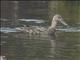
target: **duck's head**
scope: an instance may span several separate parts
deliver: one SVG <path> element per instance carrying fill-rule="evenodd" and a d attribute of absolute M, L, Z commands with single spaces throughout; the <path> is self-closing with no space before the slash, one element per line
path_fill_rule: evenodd
<path fill-rule="evenodd" d="M 53 16 L 52 24 L 54 24 L 54 22 L 59 22 L 66 26 L 67 26 L 69 25 L 64 22 L 62 17 L 60 16 L 62 15 L 57 14 Z"/>

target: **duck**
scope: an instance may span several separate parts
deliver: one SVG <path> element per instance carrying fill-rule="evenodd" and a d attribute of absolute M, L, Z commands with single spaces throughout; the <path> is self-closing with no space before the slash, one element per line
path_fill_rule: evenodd
<path fill-rule="evenodd" d="M 62 23 L 64 25 L 68 27 L 69 26 L 63 19 L 61 15 L 57 14 L 55 15 L 54 15 L 52 20 L 51 25 L 48 29 L 48 33 L 52 38 L 53 40 L 56 36 L 56 28 L 58 23 Z"/>
<path fill-rule="evenodd" d="M 56 41 L 57 36 L 56 31 L 57 25 L 58 23 L 62 23 L 64 25 L 68 27 L 69 26 L 63 19 L 61 15 L 57 14 L 55 15 L 54 15 L 50 26 L 49 26 L 47 30 L 48 34 L 48 36 L 51 38 L 49 40 L 52 48 L 50 48 L 50 53 L 52 54 L 48 56 L 51 57 L 55 57 L 53 56 L 57 53 L 55 53 L 56 43 L 57 39 Z"/>
<path fill-rule="evenodd" d="M 46 32 L 44 31 L 49 32 L 47 33 L 51 36 L 54 36 L 55 38 L 57 24 L 60 22 L 61 23 L 66 26 L 67 26 L 69 25 L 65 22 L 64 21 L 61 15 L 57 14 L 53 16 L 51 24 L 48 28 L 36 26 L 28 26 L 24 25 L 24 27 L 18 28 L 17 29 L 17 30 L 26 32 L 30 34 L 40 34 L 42 32 Z"/>

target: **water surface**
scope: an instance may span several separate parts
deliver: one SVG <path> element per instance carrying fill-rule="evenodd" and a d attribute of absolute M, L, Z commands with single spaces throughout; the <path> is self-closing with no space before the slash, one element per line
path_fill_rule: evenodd
<path fill-rule="evenodd" d="M 16 29 L 16 28 L 20 28 L 20 26 L 18 27 L 13 27 L 15 28 L 9 27 L 2 27 L 0 28 L 1 36 L 1 44 L 0 44 L 2 47 L 1 46 L 2 50 L 1 48 L 2 52 L 1 51 L 2 55 L 2 56 L 6 56 L 6 59 L 9 60 L 54 60 L 52 59 L 57 60 L 74 60 L 78 59 L 76 60 L 80 59 L 80 48 L 79 50 L 80 44 L 80 27 L 79 25 L 75 25 L 70 27 L 58 26 L 59 27 L 55 30 L 57 30 L 57 36 L 55 41 L 53 42 L 56 43 L 55 47 L 52 47 L 51 45 L 51 41 L 50 37 L 46 34 L 42 33 L 43 34 L 30 35 L 27 33 L 21 32 L 17 30 Z M 51 51 L 52 48 L 54 48 L 54 51 L 52 51 L 56 53 L 54 54 L 52 54 Z"/>

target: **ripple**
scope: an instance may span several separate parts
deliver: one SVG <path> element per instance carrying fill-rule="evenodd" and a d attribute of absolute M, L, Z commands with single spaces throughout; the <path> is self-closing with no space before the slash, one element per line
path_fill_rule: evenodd
<path fill-rule="evenodd" d="M 65 28 L 60 27 L 56 29 L 57 31 L 66 32 L 80 32 L 80 27 L 77 27 Z M 21 27 L 9 28 L 11 27 L 1 27 L 0 30 L 0 32 L 7 33 L 14 32 L 18 32 L 20 31 L 16 29 Z M 45 26 L 44 29 L 47 29 Z"/>
<path fill-rule="evenodd" d="M 16 32 L 18 31 L 14 28 L 5 27 L 1 27 L 0 30 L 1 32 L 6 33 L 12 32 Z"/>
<path fill-rule="evenodd" d="M 21 21 L 31 22 L 40 23 L 44 23 L 46 21 L 42 20 L 32 19 L 17 19 Z"/>
<path fill-rule="evenodd" d="M 80 28 L 76 27 L 73 28 L 64 28 L 66 29 L 63 28 L 59 29 L 61 28 L 57 29 L 55 29 L 63 32 L 80 32 Z"/>

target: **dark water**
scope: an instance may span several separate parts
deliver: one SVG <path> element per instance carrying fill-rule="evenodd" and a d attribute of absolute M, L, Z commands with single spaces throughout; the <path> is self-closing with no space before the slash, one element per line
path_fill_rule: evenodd
<path fill-rule="evenodd" d="M 0 30 L 1 36 L 1 44 L 0 42 L 1 50 L 1 56 L 5 57 L 8 60 L 80 60 L 80 1 L 18 1 L 17 3 L 12 1 L 1 1 L 1 23 L 0 21 L 1 25 L 0 26 L 1 26 Z M 16 31 L 16 28 L 23 27 L 23 25 L 31 26 L 33 25 L 37 26 L 41 26 L 45 27 L 50 24 L 50 20 L 52 20 L 53 15 L 58 13 L 58 14 L 62 15 L 63 19 L 72 27 L 68 27 L 68 28 L 64 26 L 58 26 L 57 33 L 57 35 L 56 40 L 51 40 L 49 36 L 48 35 L 43 33 L 41 34 L 31 35 L 27 33 L 18 31 L 17 29 Z M 36 19 L 36 20 L 34 19 L 30 19 L 26 20 L 26 18 L 36 18 Z M 41 20 L 39 20 L 37 21 L 37 19 L 47 19 L 45 21 Z M 17 19 L 20 18 L 19 20 L 21 21 L 18 21 Z"/>
<path fill-rule="evenodd" d="M 64 32 L 62 33 L 60 33 L 56 42 L 56 53 L 55 58 L 58 60 L 79 60 L 80 58 L 79 59 L 80 53 L 80 47 L 79 49 L 80 45 L 80 40 L 79 42 L 80 38 L 80 32 L 66 32 L 68 33 Z"/>
<path fill-rule="evenodd" d="M 13 28 L 7 27 L 1 27 L 0 32 L 1 30 L 1 55 L 6 57 L 7 60 L 79 60 L 80 58 L 80 29 L 79 25 L 75 25 L 75 26 L 69 28 L 65 28 L 61 26 L 58 27 L 57 31 L 57 35 L 56 40 L 52 43 L 56 43 L 55 44 L 54 48 L 52 45 L 51 47 L 51 41 L 50 37 L 46 34 L 42 33 L 43 34 L 29 35 L 28 33 L 22 32 L 16 30 L 17 27 Z M 52 47 L 54 50 L 55 51 L 51 51 Z M 51 54 L 54 52 L 55 52 L 55 54 Z"/>

